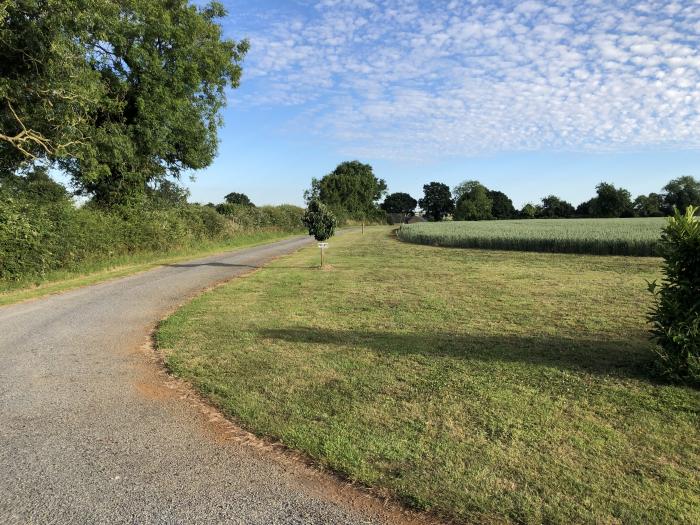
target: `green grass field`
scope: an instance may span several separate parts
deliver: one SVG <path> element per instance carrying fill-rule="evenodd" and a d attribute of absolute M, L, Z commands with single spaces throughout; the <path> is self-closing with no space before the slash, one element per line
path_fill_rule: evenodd
<path fill-rule="evenodd" d="M 645 280 L 658 277 L 659 259 L 471 250 L 453 250 L 398 242 L 387 228 L 370 228 L 365 236 L 352 232 L 330 240 L 328 271 L 318 270 L 318 250 L 314 247 L 278 260 L 266 268 L 207 293 L 188 304 L 163 323 L 156 337 L 171 371 L 188 380 L 227 415 L 253 431 L 304 452 L 319 463 L 414 507 L 465 523 L 700 523 L 700 391 L 658 382 L 653 375 L 644 315 L 650 303 Z"/>
<path fill-rule="evenodd" d="M 450 247 L 588 254 L 651 256 L 655 255 L 655 249 L 665 222 L 665 218 L 635 218 L 631 219 L 552 219 L 464 222 L 420 223 L 402 226 L 398 233 L 400 239 L 408 242 L 438 246 Z"/>

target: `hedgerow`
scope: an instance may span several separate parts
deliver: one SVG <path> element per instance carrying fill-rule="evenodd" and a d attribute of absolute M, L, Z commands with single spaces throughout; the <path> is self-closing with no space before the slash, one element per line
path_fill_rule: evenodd
<path fill-rule="evenodd" d="M 260 207 L 255 217 L 237 215 L 230 219 L 210 207 L 191 204 L 164 207 L 145 202 L 137 206 L 106 209 L 87 205 L 79 208 L 68 198 L 42 203 L 5 192 L 0 192 L 0 281 L 16 281 L 28 279 L 40 279 L 49 272 L 57 270 L 74 271 L 87 263 L 112 260 L 121 256 L 149 252 L 170 252 L 195 246 L 204 242 L 225 241 L 243 232 L 266 230 L 295 232 L 301 230 L 301 209 L 293 206 Z"/>

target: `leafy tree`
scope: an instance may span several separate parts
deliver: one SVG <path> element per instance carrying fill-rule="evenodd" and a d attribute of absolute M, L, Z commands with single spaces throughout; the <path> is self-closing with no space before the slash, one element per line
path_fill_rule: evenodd
<path fill-rule="evenodd" d="M 418 204 L 416 200 L 406 193 L 397 192 L 388 195 L 380 206 L 385 212 L 393 214 L 401 214 L 405 217 L 413 215 Z"/>
<path fill-rule="evenodd" d="M 106 97 L 105 87 L 100 81 L 100 74 L 88 61 L 87 28 L 92 25 L 97 15 L 94 10 L 81 9 L 76 0 L 16 0 L 12 1 L 0 0 L 0 117 L 0 171 L 9 174 L 35 160 L 52 160 L 77 153 L 88 137 L 87 131 L 92 123 L 94 113 Z"/>
<path fill-rule="evenodd" d="M 458 194 L 462 194 L 456 204 L 454 216 L 455 220 L 484 220 L 492 218 L 492 208 L 493 202 L 489 197 L 489 193 L 488 189 L 477 181 L 468 181 L 461 184 Z"/>
<path fill-rule="evenodd" d="M 632 216 L 632 205 L 630 192 L 622 188 L 617 188 L 612 184 L 603 182 L 596 186 L 597 196 L 589 202 L 589 214 L 594 217 L 609 218 L 628 216 Z"/>
<path fill-rule="evenodd" d="M 228 194 L 224 198 L 226 203 L 231 204 L 236 204 L 250 206 L 255 206 L 246 194 L 241 193 L 233 192 Z"/>
<path fill-rule="evenodd" d="M 515 217 L 517 213 L 511 200 L 504 192 L 488 190 L 488 196 L 492 203 L 491 215 L 496 219 L 510 219 Z"/>
<path fill-rule="evenodd" d="M 684 176 L 671 181 L 663 188 L 664 194 L 664 203 L 665 207 L 664 211 L 668 214 L 672 214 L 674 207 L 678 208 L 683 214 L 689 205 L 700 206 L 700 182 L 691 176 Z"/>
<path fill-rule="evenodd" d="M 424 193 L 424 197 L 419 200 L 419 205 L 425 213 L 429 220 L 440 221 L 450 214 L 454 211 L 454 203 L 448 186 L 442 183 L 436 182 L 432 182 L 423 186 Z"/>
<path fill-rule="evenodd" d="M 23 198 L 36 204 L 40 204 L 56 202 L 70 202 L 70 195 L 64 186 L 52 179 L 48 173 L 48 169 L 44 166 L 35 166 L 16 174 L 0 173 L 0 189 L 8 194 Z"/>
<path fill-rule="evenodd" d="M 376 178 L 371 166 L 358 161 L 342 162 L 334 171 L 319 180 L 312 179 L 312 189 L 306 192 L 305 196 L 311 200 L 319 200 L 339 215 L 360 220 L 373 217 L 378 213 L 376 203 L 386 192 L 387 186 L 385 180 Z"/>
<path fill-rule="evenodd" d="M 633 210 L 635 214 L 640 217 L 659 217 L 664 215 L 663 210 L 664 204 L 664 200 L 662 195 L 655 193 L 650 193 L 648 196 L 642 195 L 637 197 L 633 203 Z"/>
<path fill-rule="evenodd" d="M 318 200 L 312 200 L 309 204 L 302 218 L 303 224 L 308 228 L 309 234 L 313 236 L 317 241 L 321 242 L 325 241 L 334 235 L 335 229 L 337 226 L 337 219 L 330 209 Z"/>
<path fill-rule="evenodd" d="M 166 179 L 157 181 L 147 188 L 147 194 L 151 202 L 161 207 L 180 206 L 186 205 L 190 194 L 189 190 L 179 185 L 172 181 Z"/>
<path fill-rule="evenodd" d="M 0 34 L 0 97 L 2 101 L 0 152 L 3 169 L 15 169 L 27 160 L 44 159 L 53 162 L 70 175 L 81 193 L 92 195 L 98 204 L 127 203 L 145 194 L 149 183 L 170 177 L 178 178 L 183 170 L 204 168 L 212 162 L 217 149 L 217 130 L 221 122 L 219 114 L 226 101 L 226 88 L 239 86 L 241 64 L 249 43 L 222 39 L 222 28 L 215 22 L 226 14 L 219 2 L 198 9 L 186 0 L 171 0 L 167 2 L 94 0 L 88 4 L 80 0 L 19 0 L 9 3 Z"/>
<path fill-rule="evenodd" d="M 533 219 L 537 216 L 539 212 L 538 207 L 530 203 L 528 203 L 523 206 L 519 213 L 519 216 L 524 219 Z"/>
<path fill-rule="evenodd" d="M 595 198 L 594 198 L 587 201 L 583 202 L 576 207 L 575 214 L 579 217 L 589 217 L 593 216 L 594 211 L 593 211 L 595 204 Z"/>
<path fill-rule="evenodd" d="M 654 294 L 655 302 L 648 318 L 652 325 L 652 335 L 656 343 L 656 350 L 663 372 L 667 375 L 700 384 L 700 294 L 700 220 L 694 217 L 696 209 L 690 204 L 683 215 L 677 208 L 662 235 L 660 246 L 663 263 L 662 270 L 664 278 L 661 284 L 650 282 L 649 289 Z"/>
<path fill-rule="evenodd" d="M 538 212 L 538 217 L 545 218 L 570 218 L 575 212 L 574 207 L 568 202 L 554 195 L 550 195 L 542 199 L 542 204 Z"/>

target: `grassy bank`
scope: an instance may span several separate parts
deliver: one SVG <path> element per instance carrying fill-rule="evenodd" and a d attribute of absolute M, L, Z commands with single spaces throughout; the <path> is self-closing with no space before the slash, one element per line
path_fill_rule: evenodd
<path fill-rule="evenodd" d="M 41 279 L 29 278 L 16 281 L 0 281 L 0 306 L 40 297 L 129 275 L 148 270 L 157 266 L 245 247 L 252 246 L 285 238 L 293 234 L 273 231 L 257 231 L 259 232 L 241 233 L 225 241 L 204 241 L 185 248 L 162 252 L 143 252 L 131 255 L 122 255 L 109 260 L 86 262 L 70 270 L 53 271 L 45 275 Z"/>
<path fill-rule="evenodd" d="M 690 523 L 700 521 L 700 391 L 656 382 L 649 370 L 651 361 L 644 318 L 649 301 L 645 280 L 656 278 L 660 262 L 652 258 L 608 257 L 445 249 L 397 242 L 386 228 L 371 228 L 364 237 L 355 232 L 331 240 L 328 271 L 317 270 L 318 250 L 314 247 L 276 261 L 267 268 L 212 291 L 191 302 L 163 323 L 157 337 L 171 371 L 189 380 L 227 414 L 259 434 L 276 438 L 338 472 L 418 507 L 464 522 L 512 523 Z"/>
<path fill-rule="evenodd" d="M 555 219 L 423 223 L 402 226 L 398 233 L 400 239 L 409 242 L 436 246 L 468 248 L 565 253 L 579 253 L 599 255 L 619 255 L 654 256 L 662 228 L 666 220 L 662 218 L 634 218 L 630 219 Z"/>

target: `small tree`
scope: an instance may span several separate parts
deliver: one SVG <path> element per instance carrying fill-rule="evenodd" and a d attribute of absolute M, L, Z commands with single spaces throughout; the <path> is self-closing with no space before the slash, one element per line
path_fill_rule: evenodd
<path fill-rule="evenodd" d="M 659 358 L 659 363 L 664 374 L 668 376 L 700 384 L 700 221 L 694 216 L 697 209 L 689 205 L 683 215 L 676 208 L 674 217 L 670 218 L 661 238 L 661 254 L 664 260 L 662 270 L 664 277 L 660 285 L 655 281 L 649 284 L 649 291 L 654 294 L 655 302 L 649 316 L 652 327 L 652 337 L 656 344 L 655 351 Z"/>
<path fill-rule="evenodd" d="M 334 235 L 337 224 L 337 220 L 334 214 L 322 203 L 315 199 L 310 201 L 302 219 L 303 224 L 308 228 L 309 234 L 313 236 L 317 241 L 322 242 L 326 241 Z M 323 266 L 323 249 L 321 255 L 321 266 Z"/>

